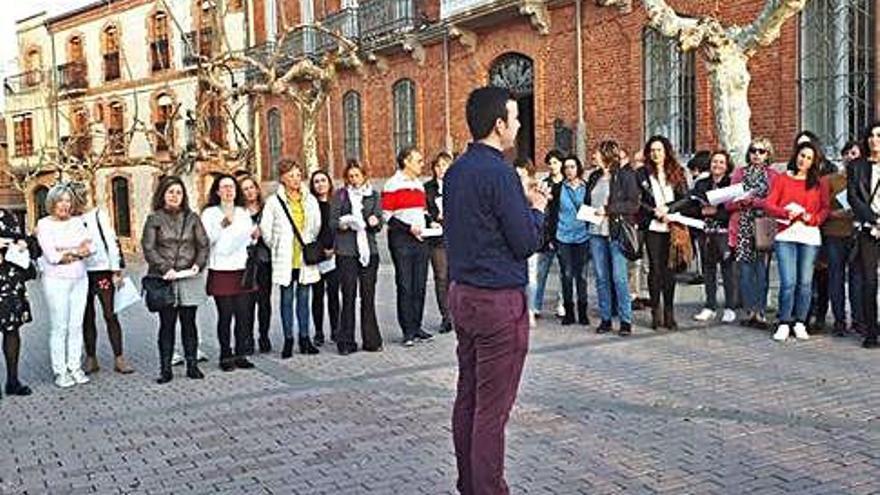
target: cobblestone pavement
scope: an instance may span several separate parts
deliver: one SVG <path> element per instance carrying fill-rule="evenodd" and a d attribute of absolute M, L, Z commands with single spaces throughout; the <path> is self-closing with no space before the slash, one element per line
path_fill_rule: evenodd
<path fill-rule="evenodd" d="M 280 361 L 277 354 L 256 356 L 256 370 L 221 373 L 214 360 L 204 365 L 206 380 L 188 381 L 177 367 L 173 383 L 157 386 L 156 318 L 138 307 L 123 314 L 127 353 L 138 372 L 127 377 L 112 373 L 109 347 L 101 326 L 100 351 L 103 368 L 89 384 L 59 391 L 50 381 L 45 311 L 36 310 L 40 320 L 25 329 L 22 378 L 35 388 L 34 396 L 0 400 L 0 494 L 153 493 L 445 494 L 454 491 L 455 470 L 449 423 L 456 376 L 453 335 L 440 335 L 435 342 L 404 350 L 394 319 L 392 269 L 383 264 L 380 280 L 380 321 L 386 341 L 385 352 L 341 357 L 332 352 Z M 534 331 L 518 402 L 508 428 L 507 478 L 514 494 L 712 493 L 751 494 L 880 494 L 880 353 L 861 350 L 857 340 L 818 336 L 807 342 L 774 344 L 767 333 L 737 327 L 689 327 L 675 333 L 655 333 L 640 327 L 627 339 L 559 325 L 545 317 Z M 198 311 L 204 351 L 217 357 L 212 302 Z M 681 324 L 698 306 L 685 304 L 679 308 Z M 427 325 L 437 324 L 435 304 L 429 303 Z M 277 317 L 272 331 L 276 348 L 280 338 Z M 37 309 L 43 304 L 37 290 L 31 291 Z M 694 288 L 682 290 L 684 301 L 695 294 Z"/>

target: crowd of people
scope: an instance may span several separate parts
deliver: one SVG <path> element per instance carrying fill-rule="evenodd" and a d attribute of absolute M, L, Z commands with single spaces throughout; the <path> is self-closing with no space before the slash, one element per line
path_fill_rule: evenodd
<path fill-rule="evenodd" d="M 768 139 L 756 138 L 748 148 L 747 162 L 737 168 L 725 150 L 700 152 L 686 165 L 679 163 L 670 140 L 656 135 L 631 157 L 613 139 L 600 142 L 588 163 L 551 149 L 544 161 L 549 173 L 539 181 L 528 159 L 514 161 L 525 194 L 545 189 L 549 198 L 537 252 L 529 256 L 528 312 L 532 325 L 542 316 L 547 280 L 553 263 L 558 260 L 560 283 L 556 312 L 562 325 L 589 325 L 588 280 L 591 273 L 597 296 L 598 333 L 613 332 L 612 319 L 619 319 L 618 335 L 631 335 L 634 310 L 649 309 L 652 329 L 676 329 L 676 279 L 689 266 L 698 266 L 705 289 L 704 307 L 693 318 L 699 321 L 741 322 L 745 326 L 768 329 L 767 306 L 770 259 L 775 254 L 780 284 L 774 340 L 808 339 L 811 331 L 823 328 L 829 305 L 834 318 L 833 335 L 864 334 L 864 348 L 877 347 L 876 265 L 880 254 L 880 124 L 870 128 L 861 142 L 849 142 L 842 150 L 839 164 L 824 157 L 818 137 L 806 131 L 798 135 L 783 171 L 774 167 L 774 149 Z M 159 384 L 173 380 L 172 364 L 185 363 L 188 378 L 202 378 L 196 311 L 210 296 L 216 303 L 220 370 L 252 369 L 248 355 L 271 352 L 272 285 L 280 286 L 281 358 L 291 358 L 296 343 L 301 354 L 316 354 L 329 339 L 341 354 L 382 351 L 383 341 L 374 305 L 380 256 L 376 235 L 386 228 L 395 275 L 397 317 L 404 347 L 434 339 L 422 326 L 429 266 L 442 321 L 440 333 L 454 330 L 448 302 L 449 266 L 443 228 L 447 194 L 445 176 L 455 157 L 442 151 L 429 163 L 431 180 L 423 184 L 424 156 L 413 146 L 399 152 L 396 174 L 386 180 L 381 192 L 374 189 L 365 168 L 355 161 L 346 165 L 341 188 L 325 170 L 307 174 L 297 162 L 286 158 L 278 162 L 279 186 L 265 198 L 256 179 L 249 176 L 216 175 L 200 213 L 192 208 L 183 179 L 170 175 L 159 180 L 141 239 L 148 272 L 142 281 L 149 309 L 158 315 Z M 24 284 L 40 274 L 50 318 L 50 358 L 58 387 L 87 383 L 88 375 L 98 371 L 95 298 L 99 301 L 115 360 L 112 369 L 125 375 L 134 371 L 124 357 L 122 332 L 114 307 L 114 294 L 123 281 L 125 260 L 109 217 L 81 183 L 55 184 L 46 197 L 46 212 L 30 237 L 12 212 L 0 211 L 0 254 L 19 250 L 37 262 L 24 266 L 0 262 L 0 318 L 7 369 L 6 394 L 27 395 L 31 389 L 18 381 L 19 327 L 32 320 Z M 709 200 L 713 192 L 740 184 L 744 194 L 720 203 Z M 174 352 L 178 322 L 182 341 L 183 357 Z M 360 345 L 356 336 L 355 320 L 360 320 Z M 724 302 L 718 302 L 719 278 Z M 682 219 L 699 220 L 698 227 Z"/>

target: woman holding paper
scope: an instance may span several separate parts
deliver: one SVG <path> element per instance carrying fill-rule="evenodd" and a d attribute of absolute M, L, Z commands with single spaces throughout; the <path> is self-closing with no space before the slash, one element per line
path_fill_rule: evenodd
<path fill-rule="evenodd" d="M 5 209 L 0 209 L 0 332 L 3 340 L 2 344 L 6 367 L 6 378 L 5 391 L 6 395 L 27 396 L 33 392 L 30 388 L 20 382 L 18 377 L 21 340 L 20 333 L 21 326 L 32 321 L 33 317 L 28 298 L 25 282 L 35 277 L 36 273 L 30 258 L 30 254 L 23 227 L 15 214 Z"/>
<path fill-rule="evenodd" d="M 249 350 L 253 352 L 253 327 L 259 322 L 259 333 L 258 344 L 260 353 L 271 352 L 271 342 L 269 336 L 271 317 L 272 278 L 271 271 L 271 252 L 262 237 L 259 226 L 262 215 L 264 204 L 259 184 L 254 177 L 248 175 L 239 180 L 245 206 L 256 229 L 254 235 L 256 240 L 253 249 L 257 264 L 257 280 L 258 288 L 256 292 L 251 292 L 248 304 L 249 315 L 248 320 L 249 329 L 248 334 Z"/>
<path fill-rule="evenodd" d="M 614 141 L 602 141 L 595 156 L 598 169 L 591 174 L 587 181 L 587 192 L 584 204 L 594 208 L 596 213 L 602 220 L 597 224 L 590 224 L 590 248 L 595 272 L 601 322 L 597 329 L 597 333 L 605 333 L 612 330 L 612 300 L 617 302 L 617 313 L 620 319 L 620 336 L 631 335 L 632 315 L 631 301 L 628 285 L 628 261 L 624 254 L 618 241 L 611 237 L 610 219 L 636 224 L 639 210 L 640 191 L 636 174 L 629 165 L 621 165 L 620 160 L 621 155 L 619 145 Z"/>
<path fill-rule="evenodd" d="M 46 197 L 46 209 L 51 215 L 40 219 L 37 225 L 38 241 L 43 253 L 40 261 L 43 272 L 42 280 L 44 293 L 49 308 L 50 324 L 50 354 L 56 385 L 63 388 L 90 381 L 82 369 L 83 333 L 82 328 L 88 292 L 88 278 L 84 261 L 94 253 L 94 243 L 81 219 L 73 216 L 74 208 L 73 188 L 68 182 L 52 186 Z"/>
<path fill-rule="evenodd" d="M 116 233 L 106 212 L 96 206 L 93 198 L 84 186 L 76 189 L 75 198 L 77 212 L 84 212 L 79 216 L 89 232 L 90 237 L 96 241 L 94 245 L 95 253 L 85 261 L 89 280 L 89 290 L 86 304 L 83 327 L 85 356 L 84 371 L 88 374 L 96 372 L 100 369 L 97 357 L 97 329 L 95 323 L 95 296 L 100 300 L 104 320 L 112 350 L 115 358 L 114 369 L 117 373 L 129 374 L 134 372 L 123 357 L 123 344 L 122 329 L 114 309 L 114 303 L 116 292 L 123 282 L 124 260 Z"/>
<path fill-rule="evenodd" d="M 792 330 L 797 339 L 805 340 L 809 338 L 806 326 L 811 301 L 813 268 L 822 239 L 820 229 L 829 212 L 828 185 L 820 178 L 821 150 L 813 143 L 809 141 L 799 145 L 789 162 L 787 173 L 778 177 L 771 188 L 764 206 L 767 213 L 780 221 L 774 245 L 779 269 L 780 286 L 779 297 L 779 325 L 772 338 L 778 341 L 785 341 Z"/>
<path fill-rule="evenodd" d="M 176 301 L 174 305 L 159 310 L 160 323 L 158 340 L 160 363 L 160 375 L 156 383 L 163 384 L 172 381 L 172 357 L 174 350 L 176 324 L 180 322 L 187 376 L 192 379 L 201 379 L 205 377 L 197 366 L 198 333 L 196 323 L 196 310 L 207 298 L 203 271 L 208 261 L 210 241 L 198 215 L 190 209 L 186 188 L 181 178 L 176 176 L 165 176 L 159 183 L 152 199 L 152 212 L 145 221 L 142 238 L 142 249 L 148 266 L 146 275 L 162 278 L 171 282 Z"/>
<path fill-rule="evenodd" d="M 707 200 L 711 192 L 730 186 L 730 173 L 734 170 L 729 154 L 724 150 L 717 150 L 710 156 L 709 176 L 696 182 L 692 191 L 692 216 L 703 219 L 705 223 L 704 235 L 700 238 L 700 245 L 705 294 L 705 308 L 693 318 L 698 321 L 708 321 L 714 319 L 717 313 L 717 273 L 720 265 L 724 288 L 725 306 L 722 317 L 723 323 L 731 323 L 737 318 L 734 309 L 737 296 L 737 287 L 733 275 L 733 262 L 728 241 L 728 227 L 730 214 L 723 204 L 713 205 Z"/>
<path fill-rule="evenodd" d="M 312 342 L 309 334 L 310 308 L 309 298 L 311 290 L 310 285 L 320 281 L 320 273 L 317 264 L 306 264 L 305 246 L 315 242 L 321 229 L 321 214 L 318 202 L 303 183 L 303 170 L 301 165 L 290 159 L 281 159 L 277 165 L 281 183 L 274 194 L 267 200 L 260 225 L 262 236 L 272 253 L 272 278 L 274 283 L 281 286 L 281 317 L 284 342 L 281 359 L 292 358 L 294 340 L 293 331 L 295 309 L 299 339 L 299 350 L 301 354 L 318 354 L 319 350 Z"/>
<path fill-rule="evenodd" d="M 336 341 L 339 319 L 339 282 L 334 249 L 335 239 L 335 232 L 330 225 L 331 200 L 333 195 L 333 183 L 331 177 L 324 170 L 318 170 L 312 173 L 310 180 L 310 190 L 312 194 L 318 201 L 321 218 L 321 229 L 318 235 L 318 241 L 323 251 L 324 256 L 319 268 L 321 275 L 321 280 L 312 285 L 312 314 L 315 330 L 314 344 L 319 347 L 324 344 L 325 338 L 323 330 L 325 298 L 327 302 L 328 318 L 331 330 L 330 337 L 332 341 Z"/>
<path fill-rule="evenodd" d="M 643 188 L 642 202 L 653 208 L 646 217 L 648 221 L 646 237 L 646 244 L 649 260 L 649 289 L 652 311 L 652 328 L 664 327 L 672 330 L 677 329 L 674 313 L 675 273 L 669 268 L 671 239 L 669 221 L 669 215 L 674 212 L 670 208 L 686 196 L 687 186 L 684 170 L 675 158 L 671 142 L 663 136 L 653 136 L 645 145 L 644 153 L 647 158 L 645 166 L 648 176 L 648 183 Z"/>
<path fill-rule="evenodd" d="M 589 236 L 586 222 L 578 218 L 578 212 L 585 201 L 586 193 L 586 184 L 581 178 L 583 174 L 583 165 L 576 156 L 568 156 L 563 163 L 564 181 L 554 187 L 548 215 L 556 220 L 556 240 L 558 247 L 558 255 L 560 260 L 563 301 L 565 312 L 561 324 L 568 325 L 575 323 L 574 287 L 577 287 L 577 322 L 582 325 L 590 325 L 587 313 L 587 289 L 586 266 L 588 262 L 588 242 Z"/>
<path fill-rule="evenodd" d="M 249 343 L 252 338 L 248 305 L 253 288 L 241 286 L 248 258 L 248 247 L 253 241 L 255 230 L 248 212 L 244 207 L 244 197 L 235 178 L 227 173 L 215 177 L 208 196 L 208 201 L 201 215 L 201 221 L 210 242 L 210 252 L 208 264 L 207 292 L 214 298 L 217 309 L 217 334 L 220 353 L 219 366 L 222 371 L 229 372 L 239 369 L 249 369 L 255 366 L 246 358 Z M 234 352 L 231 344 L 231 330 L 233 318 L 235 320 L 234 333 Z"/>
<path fill-rule="evenodd" d="M 331 226 L 336 234 L 336 251 L 342 297 L 342 310 L 337 342 L 338 353 L 345 356 L 358 350 L 355 338 L 355 307 L 358 291 L 360 295 L 360 319 L 363 350 L 370 352 L 382 351 L 382 338 L 378 326 L 375 307 L 375 291 L 379 261 L 379 254 L 376 235 L 383 227 L 383 218 L 379 194 L 371 187 L 364 170 L 358 162 L 350 161 L 344 173 L 346 187 L 339 190 L 334 199 L 330 218 Z"/>

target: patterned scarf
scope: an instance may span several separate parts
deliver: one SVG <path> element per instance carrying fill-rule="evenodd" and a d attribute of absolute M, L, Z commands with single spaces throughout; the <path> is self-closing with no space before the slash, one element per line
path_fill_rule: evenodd
<path fill-rule="evenodd" d="M 755 245 L 755 220 L 762 210 L 754 208 L 745 208 L 741 210 L 738 224 L 739 230 L 735 255 L 737 261 L 749 263 L 755 261 L 757 253 Z M 765 198 L 769 191 L 768 174 L 763 166 L 758 167 L 749 165 L 745 169 L 742 183 L 746 191 L 753 191 L 752 199 Z"/>

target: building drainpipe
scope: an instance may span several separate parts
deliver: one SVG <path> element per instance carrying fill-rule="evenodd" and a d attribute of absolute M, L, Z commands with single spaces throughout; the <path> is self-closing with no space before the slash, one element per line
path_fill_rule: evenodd
<path fill-rule="evenodd" d="M 578 99 L 577 112 L 577 120 L 575 134 L 575 144 L 576 154 L 582 162 L 586 160 L 586 126 L 583 115 L 584 109 L 583 53 L 582 20 L 582 0 L 575 0 L 576 44 L 577 76 L 577 95 Z"/>
<path fill-rule="evenodd" d="M 334 176 L 335 168 L 335 162 L 333 130 L 331 95 L 328 93 L 325 103 L 324 102 L 327 112 L 327 144 L 328 142 L 327 151 L 327 159 L 326 172 L 332 177 Z"/>
<path fill-rule="evenodd" d="M 445 131 L 444 144 L 446 152 L 453 152 L 453 142 L 451 134 L 450 119 L 450 85 L 449 62 L 449 34 L 448 29 L 444 31 L 443 46 L 444 72 L 444 119 Z"/>

